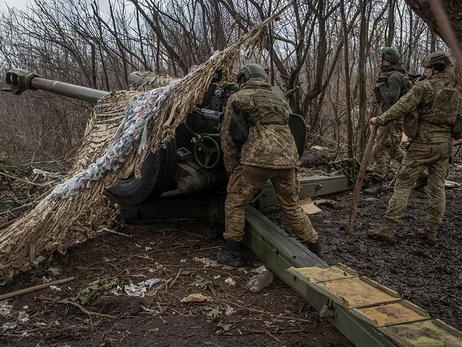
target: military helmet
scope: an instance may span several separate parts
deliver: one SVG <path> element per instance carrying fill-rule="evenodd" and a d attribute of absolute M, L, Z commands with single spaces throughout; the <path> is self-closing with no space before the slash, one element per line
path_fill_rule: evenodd
<path fill-rule="evenodd" d="M 391 63 L 391 64 L 395 64 L 399 62 L 401 58 L 400 54 L 399 53 L 395 48 L 391 47 L 383 47 L 381 51 L 381 55 L 382 59 L 383 59 Z"/>
<path fill-rule="evenodd" d="M 239 70 L 237 77 L 237 81 L 239 84 L 243 84 L 251 78 L 258 78 L 258 77 L 262 78 L 267 81 L 268 81 L 268 75 L 266 71 L 261 65 L 255 64 L 247 64 Z"/>
<path fill-rule="evenodd" d="M 437 51 L 429 54 L 425 57 L 422 63 L 423 68 L 429 68 L 436 64 L 441 64 L 445 66 L 453 66 L 453 64 L 452 60 L 450 56 L 447 52 L 441 51 Z"/>

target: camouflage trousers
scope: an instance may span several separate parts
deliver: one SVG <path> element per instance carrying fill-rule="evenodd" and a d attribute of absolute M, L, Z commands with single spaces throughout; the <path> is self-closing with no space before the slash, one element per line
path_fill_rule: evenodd
<path fill-rule="evenodd" d="M 269 180 L 272 182 L 280 205 L 283 211 L 285 217 L 297 237 L 304 241 L 311 242 L 315 242 L 318 236 L 312 225 L 308 216 L 299 204 L 298 192 L 300 187 L 295 169 L 272 169 L 248 166 L 246 165 L 239 165 L 234 171 L 230 179 L 228 192 L 225 203 L 225 229 L 224 236 L 225 240 L 241 241 L 244 235 L 245 214 L 245 210 L 249 202 L 257 191 Z"/>
<path fill-rule="evenodd" d="M 379 127 L 375 143 L 372 150 L 371 159 L 371 164 L 373 165 L 373 169 L 378 175 L 385 176 L 389 171 L 388 165 L 391 158 L 401 163 L 405 153 L 400 147 L 402 135 L 401 127 L 398 122 L 393 122 L 388 125 L 383 127 Z"/>
<path fill-rule="evenodd" d="M 407 206 L 410 193 L 414 184 L 422 172 L 427 168 L 429 173 L 427 187 L 427 191 L 429 202 L 429 207 L 427 217 L 427 224 L 432 223 L 437 225 L 441 224 L 445 209 L 446 201 L 444 181 L 449 172 L 449 162 L 452 150 L 452 142 L 450 141 L 445 143 L 431 144 L 411 143 L 409 150 L 404 157 L 398 177 L 394 187 L 394 191 L 388 205 L 386 214 L 386 218 L 398 222 Z"/>

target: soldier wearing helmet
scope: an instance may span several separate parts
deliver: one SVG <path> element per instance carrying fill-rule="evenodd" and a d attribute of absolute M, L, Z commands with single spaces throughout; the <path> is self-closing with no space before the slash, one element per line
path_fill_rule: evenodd
<path fill-rule="evenodd" d="M 295 234 L 306 243 L 309 249 L 318 256 L 322 256 L 322 251 L 318 236 L 306 214 L 299 204 L 298 193 L 299 185 L 295 170 L 299 158 L 294 138 L 288 126 L 289 116 L 289 106 L 271 90 L 271 85 L 268 81 L 268 75 L 264 68 L 257 64 L 248 64 L 238 72 L 237 79 L 241 89 L 229 97 L 220 133 L 225 166 L 230 175 L 225 206 L 225 228 L 224 237 L 227 242 L 227 247 L 217 255 L 218 261 L 235 267 L 242 266 L 244 262 L 241 251 L 241 242 L 244 235 L 245 209 L 253 196 L 268 180 L 272 181 L 275 191 L 284 214 Z M 248 127 L 248 135 L 243 144 L 236 139 L 234 131 L 243 127 Z M 245 125 L 233 126 L 237 123 L 243 123 L 239 119 L 244 119 Z"/>
<path fill-rule="evenodd" d="M 386 112 L 380 116 L 370 120 L 371 125 L 385 126 L 392 121 L 400 118 L 412 111 L 418 112 L 418 132 L 412 140 L 402 163 L 402 168 L 398 175 L 382 227 L 372 231 L 371 236 L 393 241 L 395 229 L 407 205 L 411 189 L 421 173 L 427 168 L 429 173 L 427 190 L 429 199 L 429 209 L 424 229 L 419 231 L 429 244 L 435 244 L 438 229 L 445 211 L 445 190 L 444 181 L 449 171 L 449 161 L 452 149 L 451 127 L 455 122 L 460 96 L 457 87 L 451 58 L 449 54 L 440 50 L 430 54 L 424 59 L 422 64 L 428 78 L 417 84 L 404 96 Z"/>
<path fill-rule="evenodd" d="M 409 90 L 409 80 L 400 60 L 401 58 L 399 53 L 394 47 L 386 47 L 381 50 L 380 68 L 381 72 L 377 80 L 377 86 L 375 90 L 377 102 L 380 103 L 381 113 L 385 112 L 394 104 Z M 376 173 L 378 180 L 386 180 L 395 174 L 389 175 L 394 170 L 390 170 L 390 161 L 393 160 L 400 164 L 404 155 L 404 151 L 400 147 L 402 135 L 402 123 L 399 119 L 391 122 L 385 127 L 379 129 L 372 152 L 371 164 L 374 172 Z M 382 184 L 377 188 L 382 190 Z M 370 193 L 376 192 L 373 188 Z"/>

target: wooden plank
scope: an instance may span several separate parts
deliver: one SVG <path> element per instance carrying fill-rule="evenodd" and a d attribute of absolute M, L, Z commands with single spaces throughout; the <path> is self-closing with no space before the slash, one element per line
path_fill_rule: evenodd
<path fill-rule="evenodd" d="M 429 313 L 405 301 L 377 306 L 362 308 L 354 308 L 350 310 L 352 314 L 376 327 L 380 327 L 397 324 L 426 320 L 430 319 Z"/>
<path fill-rule="evenodd" d="M 405 324 L 395 325 L 379 328 L 377 329 L 389 338 L 400 347 L 462 347 L 462 333 L 438 320 L 425 320 L 427 321 L 416 322 Z"/>
<path fill-rule="evenodd" d="M 335 280 L 339 280 L 348 278 L 359 277 L 355 271 L 344 266 L 332 266 L 327 268 L 312 267 L 302 268 L 292 268 L 288 271 L 295 275 L 306 283 L 315 283 L 328 281 Z"/>
<path fill-rule="evenodd" d="M 371 306 L 399 301 L 400 301 L 399 296 L 394 295 L 391 290 L 387 291 L 383 290 L 381 286 L 376 286 L 363 280 L 362 278 L 345 278 L 347 279 L 329 281 L 309 284 L 315 289 L 324 293 L 328 297 L 339 304 L 346 308 L 354 308 Z"/>

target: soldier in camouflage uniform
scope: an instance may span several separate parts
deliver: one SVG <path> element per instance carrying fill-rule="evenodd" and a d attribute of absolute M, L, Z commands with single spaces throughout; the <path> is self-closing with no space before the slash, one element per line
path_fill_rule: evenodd
<path fill-rule="evenodd" d="M 381 73 L 377 80 L 378 85 L 375 89 L 377 101 L 380 105 L 382 113 L 386 112 L 390 107 L 398 101 L 400 97 L 408 91 L 409 80 L 400 60 L 400 55 L 396 49 L 392 47 L 386 47 L 381 50 Z M 389 172 L 388 163 L 392 158 L 400 164 L 404 156 L 404 152 L 400 147 L 402 135 L 402 123 L 399 118 L 390 122 L 387 126 L 381 127 L 378 131 L 375 144 L 372 150 L 371 161 L 374 171 L 380 179 L 386 180 Z"/>
<path fill-rule="evenodd" d="M 458 105 L 455 101 L 439 103 L 439 107 L 433 103 L 438 91 L 449 86 L 456 86 L 453 64 L 449 55 L 445 52 L 438 51 L 430 54 L 425 58 L 422 65 L 428 78 L 417 84 L 404 96 L 386 112 L 379 117 L 370 119 L 370 124 L 374 125 L 383 126 L 394 120 L 402 117 L 412 111 L 417 111 L 419 115 L 418 124 L 418 133 L 412 141 L 402 163 L 402 167 L 398 175 L 393 194 L 389 202 L 383 226 L 371 232 L 371 236 L 393 241 L 395 229 L 407 205 L 411 189 L 421 173 L 427 168 L 429 173 L 428 186 L 429 210 L 424 230 L 420 231 L 425 237 L 429 244 L 435 244 L 438 229 L 445 211 L 445 190 L 444 181 L 449 171 L 449 162 L 452 149 L 451 126 L 455 121 Z M 439 113 L 439 117 L 433 116 Z"/>
<path fill-rule="evenodd" d="M 231 96 L 228 101 L 220 135 L 226 169 L 231 174 L 228 186 L 228 192 L 225 204 L 225 228 L 224 237 L 227 242 L 227 247 L 217 255 L 218 261 L 235 267 L 244 265 L 241 253 L 241 242 L 244 235 L 245 209 L 253 196 L 268 180 L 272 182 L 282 209 L 285 216 L 296 235 L 301 239 L 306 242 L 309 249 L 318 256 L 322 256 L 322 251 L 318 236 L 311 223 L 308 216 L 300 206 L 298 196 L 299 185 L 295 168 L 298 164 L 298 154 L 294 138 L 288 126 L 289 114 L 289 106 L 273 92 L 264 68 L 256 64 L 248 64 L 239 71 L 237 80 L 240 86 L 240 90 Z M 240 150 L 237 145 L 229 128 L 236 116 L 244 116 L 249 126 L 249 132 L 248 137 Z"/>

